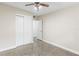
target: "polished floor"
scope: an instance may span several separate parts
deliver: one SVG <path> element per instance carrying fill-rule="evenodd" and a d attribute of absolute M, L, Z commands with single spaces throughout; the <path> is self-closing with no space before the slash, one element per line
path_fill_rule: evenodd
<path fill-rule="evenodd" d="M 9 51 L 0 52 L 0 56 L 78 56 L 78 55 L 73 53 L 60 48 L 53 45 L 47 43 L 39 40 L 35 40 L 34 43 L 32 43 L 30 44 L 17 47 L 15 49 L 7 50 Z"/>

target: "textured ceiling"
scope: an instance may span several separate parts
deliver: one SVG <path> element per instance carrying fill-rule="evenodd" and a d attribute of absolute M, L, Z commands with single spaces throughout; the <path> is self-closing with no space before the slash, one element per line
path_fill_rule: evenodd
<path fill-rule="evenodd" d="M 35 14 L 37 13 L 38 15 L 42 15 L 53 12 L 54 11 L 64 8 L 71 6 L 78 6 L 79 4 L 78 2 L 43 2 L 41 3 L 45 3 L 49 4 L 49 7 L 42 7 L 39 11 L 38 13 L 36 10 L 32 7 L 34 6 L 27 6 L 26 8 L 25 4 L 28 4 L 32 2 L 5 2 L 2 4 L 7 4 L 11 6 L 17 7 L 18 8 L 23 9 L 32 13 Z"/>

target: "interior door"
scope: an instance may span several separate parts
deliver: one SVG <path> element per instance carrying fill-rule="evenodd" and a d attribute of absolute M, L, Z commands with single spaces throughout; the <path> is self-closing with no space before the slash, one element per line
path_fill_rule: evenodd
<path fill-rule="evenodd" d="M 23 43 L 23 37 L 24 39 L 23 34 L 23 25 L 24 21 L 23 23 L 24 19 L 24 16 L 16 15 L 16 46 L 22 45 Z"/>
<path fill-rule="evenodd" d="M 32 16 L 28 16 L 24 15 L 25 16 L 20 15 L 16 15 L 16 46 L 23 45 L 24 44 L 28 44 L 33 42 L 32 29 Z"/>
<path fill-rule="evenodd" d="M 33 20 L 33 37 L 35 37 L 37 39 L 42 40 L 42 20 Z"/>
<path fill-rule="evenodd" d="M 24 42 L 22 43 L 26 44 L 33 43 L 33 33 L 32 30 L 33 32 L 32 27 L 32 19 L 33 21 L 32 16 L 25 16 L 24 21 Z"/>
<path fill-rule="evenodd" d="M 42 50 L 40 46 L 41 46 L 41 41 L 39 40 L 42 40 L 43 36 L 42 37 L 43 32 L 42 28 L 43 30 L 42 23 L 43 25 L 42 20 L 34 19 L 33 22 L 33 35 L 34 45 L 33 46 L 34 50 L 33 50 L 35 55 L 37 55 L 37 56 L 41 54 L 41 50 Z"/>

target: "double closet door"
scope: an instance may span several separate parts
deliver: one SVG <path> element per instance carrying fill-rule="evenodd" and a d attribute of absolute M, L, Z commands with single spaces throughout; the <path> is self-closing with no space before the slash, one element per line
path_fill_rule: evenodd
<path fill-rule="evenodd" d="M 16 15 L 16 46 L 18 46 L 31 43 L 33 42 L 32 29 L 32 16 L 19 15 Z"/>
<path fill-rule="evenodd" d="M 42 40 L 42 36 L 43 38 L 42 33 L 42 20 L 38 19 L 40 20 L 36 19 L 32 19 L 34 18 L 32 16 L 28 16 L 16 15 L 16 46 L 20 46 L 24 45 L 28 46 L 28 44 L 33 43 L 31 49 L 32 47 L 32 54 L 35 55 L 40 55 L 40 51 L 39 53 L 40 49 L 39 44 L 40 46 L 39 40 Z M 28 52 L 28 50 L 25 51 Z M 41 44 L 41 46 L 42 46 L 42 45 Z"/>

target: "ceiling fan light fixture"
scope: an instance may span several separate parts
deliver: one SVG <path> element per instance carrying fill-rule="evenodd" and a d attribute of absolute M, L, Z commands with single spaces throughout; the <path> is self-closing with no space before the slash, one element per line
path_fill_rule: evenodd
<path fill-rule="evenodd" d="M 34 2 L 30 4 L 26 4 L 25 6 L 29 6 L 33 5 L 34 9 L 38 11 L 40 10 L 38 9 L 41 9 L 43 7 L 49 7 L 49 5 L 47 4 L 42 3 L 38 2 Z"/>
<path fill-rule="evenodd" d="M 42 6 L 40 4 L 39 9 L 42 9 Z"/>
<path fill-rule="evenodd" d="M 35 6 L 33 6 L 34 10 L 38 11 L 43 7 L 41 5 L 37 6 L 33 5 Z"/>
<path fill-rule="evenodd" d="M 34 6 L 34 10 L 37 10 L 37 7 Z"/>

